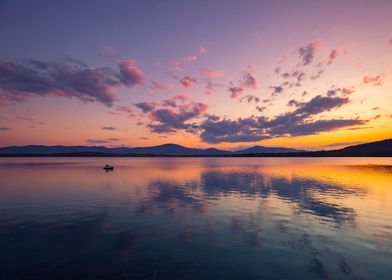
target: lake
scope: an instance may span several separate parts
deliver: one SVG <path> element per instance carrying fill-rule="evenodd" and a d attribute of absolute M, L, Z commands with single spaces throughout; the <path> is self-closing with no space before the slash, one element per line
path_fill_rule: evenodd
<path fill-rule="evenodd" d="M 392 279 L 392 158 L 0 158 L 0 279 L 187 279 Z M 115 166 L 114 171 L 105 172 L 102 168 L 107 163 Z"/>

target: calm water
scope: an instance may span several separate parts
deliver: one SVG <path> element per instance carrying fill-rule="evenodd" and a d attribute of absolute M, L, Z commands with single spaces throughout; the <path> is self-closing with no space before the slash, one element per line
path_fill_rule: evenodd
<path fill-rule="evenodd" d="M 1 158 L 0 163 L 0 279 L 222 279 L 392 279 L 392 158 L 324 159 L 274 158 L 91 158 Z M 114 172 L 106 172 L 101 168 L 106 162 L 115 165 Z"/>

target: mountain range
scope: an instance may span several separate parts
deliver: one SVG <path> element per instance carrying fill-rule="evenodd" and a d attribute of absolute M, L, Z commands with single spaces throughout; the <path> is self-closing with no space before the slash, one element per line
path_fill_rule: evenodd
<path fill-rule="evenodd" d="M 342 149 L 325 151 L 307 151 L 281 147 L 274 147 L 256 146 L 236 151 L 229 151 L 212 148 L 202 149 L 190 148 L 175 144 L 165 144 L 156 146 L 144 147 L 118 147 L 110 148 L 102 146 L 50 146 L 40 145 L 12 146 L 0 148 L 0 156 L 299 156 L 378 156 L 392 156 L 392 139 L 351 146 Z"/>

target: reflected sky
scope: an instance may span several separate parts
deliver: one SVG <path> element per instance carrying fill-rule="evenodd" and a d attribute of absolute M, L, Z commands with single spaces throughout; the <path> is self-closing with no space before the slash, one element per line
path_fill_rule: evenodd
<path fill-rule="evenodd" d="M 392 167 L 390 158 L 327 159 L 275 158 L 95 158 L 52 158 L 6 159 L 2 158 L 0 164 L 0 279 L 144 279 L 240 279 L 390 279 L 392 275 L 390 263 L 392 255 Z M 103 172 L 102 167 L 108 161 L 115 166 L 114 172 Z"/>

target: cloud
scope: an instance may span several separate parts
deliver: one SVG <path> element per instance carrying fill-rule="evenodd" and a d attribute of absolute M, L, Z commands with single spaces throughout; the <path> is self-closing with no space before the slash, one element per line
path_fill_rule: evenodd
<path fill-rule="evenodd" d="M 273 90 L 272 95 L 273 96 L 275 96 L 283 92 L 284 88 L 281 86 L 271 86 L 273 87 L 269 87 Z"/>
<path fill-rule="evenodd" d="M 191 101 L 186 103 L 190 98 L 190 96 L 186 94 L 180 94 L 168 99 L 163 100 L 159 103 L 153 102 L 141 102 L 134 105 L 141 110 L 148 119 L 150 123 L 146 126 L 153 132 L 158 133 L 170 133 L 182 130 L 193 133 L 197 128 L 197 124 L 188 121 L 202 116 L 208 108 L 207 104 Z"/>
<path fill-rule="evenodd" d="M 50 61 L 28 60 L 21 62 L 13 62 L 0 60 L 0 89 L 3 93 L 2 98 L 14 101 L 22 101 L 32 96 L 54 96 L 72 98 L 76 98 L 84 102 L 99 102 L 111 107 L 116 98 L 112 88 L 119 86 L 124 86 L 131 87 L 141 82 L 143 78 L 142 72 L 136 67 L 136 63 L 132 60 L 122 61 L 119 62 L 119 72 L 109 67 L 89 67 L 84 62 L 68 57 L 60 61 Z"/>
<path fill-rule="evenodd" d="M 188 100 L 190 99 L 189 95 L 185 94 L 181 94 L 177 95 L 172 97 L 173 98 L 163 100 L 161 104 L 164 106 L 177 107 L 177 102 L 181 102 L 183 103 Z"/>
<path fill-rule="evenodd" d="M 201 75 L 205 84 L 205 92 L 203 92 L 207 95 L 211 95 L 215 93 L 216 89 L 223 85 L 213 82 L 213 80 L 211 79 L 219 78 L 223 77 L 225 75 L 223 71 L 216 70 L 212 70 L 207 68 L 202 68 L 201 70 L 200 68 Z"/>
<path fill-rule="evenodd" d="M 240 98 L 240 102 L 242 102 L 246 101 L 248 103 L 253 103 L 251 102 L 258 103 L 260 102 L 260 98 L 254 95 L 248 95 Z"/>
<path fill-rule="evenodd" d="M 241 95 L 244 90 L 242 87 L 232 86 L 228 88 L 228 90 L 230 93 L 230 98 L 236 98 Z"/>
<path fill-rule="evenodd" d="M 349 103 L 350 100 L 346 97 L 332 97 L 317 95 L 308 102 L 306 103 L 302 103 L 300 107 L 293 113 L 296 114 L 303 114 L 307 116 L 312 115 L 318 114 L 322 112 L 328 111 L 334 108 L 338 108 L 345 104 Z"/>
<path fill-rule="evenodd" d="M 312 81 L 317 79 L 321 77 L 321 75 L 326 71 L 322 70 L 318 70 L 316 74 L 312 75 L 310 78 Z"/>
<path fill-rule="evenodd" d="M 169 91 L 170 91 L 174 89 L 174 85 L 171 83 L 166 83 L 166 84 L 158 82 L 159 81 L 152 81 L 151 84 L 150 88 L 151 92 L 154 92 L 158 90 Z"/>
<path fill-rule="evenodd" d="M 269 138 L 268 134 L 264 133 L 262 128 L 265 119 L 261 117 L 240 118 L 236 120 L 222 119 L 216 116 L 211 116 L 201 123 L 200 127 L 202 131 L 200 135 L 201 140 L 208 143 L 214 143 L 229 142 L 233 143 L 238 142 L 253 142 L 258 141 Z"/>
<path fill-rule="evenodd" d="M 0 97 L 0 106 L 7 106 L 8 105 L 5 98 L 1 96 Z"/>
<path fill-rule="evenodd" d="M 203 76 L 209 79 L 218 78 L 223 77 L 224 76 L 224 72 L 219 70 L 214 70 L 206 68 L 201 68 L 200 71 L 202 75 Z"/>
<path fill-rule="evenodd" d="M 198 49 L 200 54 L 204 55 L 204 53 L 205 55 L 207 51 L 205 47 L 201 45 L 200 45 Z"/>
<path fill-rule="evenodd" d="M 255 72 L 255 67 L 251 65 L 247 65 L 242 71 L 242 77 L 239 82 L 239 86 L 234 86 L 232 81 L 231 83 L 230 81 L 230 85 L 227 90 L 230 92 L 230 98 L 234 99 L 240 96 L 244 91 L 248 89 L 255 90 L 257 87 L 257 81 L 253 74 L 254 70 Z"/>
<path fill-rule="evenodd" d="M 12 130 L 12 128 L 6 127 L 0 127 L 0 131 L 7 131 Z"/>
<path fill-rule="evenodd" d="M 241 83 L 244 88 L 253 89 L 254 91 L 257 87 L 257 81 L 255 77 L 250 73 L 245 73 L 244 75 Z"/>
<path fill-rule="evenodd" d="M 299 107 L 303 105 L 303 102 L 301 102 L 293 99 L 291 100 L 287 103 L 288 106 L 295 107 Z"/>
<path fill-rule="evenodd" d="M 339 55 L 343 54 L 347 54 L 347 49 L 341 46 L 330 51 L 327 63 L 327 65 L 330 65 Z"/>
<path fill-rule="evenodd" d="M 298 55 L 299 57 L 302 61 L 302 65 L 308 65 L 312 63 L 314 59 L 315 53 L 316 51 L 320 49 L 321 44 L 320 41 L 316 40 L 298 49 Z"/>
<path fill-rule="evenodd" d="M 381 86 L 383 81 L 385 77 L 385 75 L 386 74 L 382 73 L 381 74 L 373 76 L 371 75 L 367 75 L 363 77 L 363 84 L 367 84 L 375 86 Z"/>
<path fill-rule="evenodd" d="M 168 109 L 164 108 L 160 109 L 150 112 L 149 116 L 152 121 L 148 126 L 152 132 L 159 133 L 169 133 L 174 132 L 180 130 L 185 130 L 189 132 L 193 132 L 198 126 L 194 123 L 189 123 L 188 121 L 197 117 L 201 116 L 207 110 L 208 106 L 203 103 L 199 103 L 194 102 L 184 105 L 180 105 L 175 109 Z"/>
<path fill-rule="evenodd" d="M 203 92 L 207 95 L 213 95 L 218 87 L 222 85 L 214 83 L 211 81 L 206 81 L 205 88 L 205 92 Z"/>
<path fill-rule="evenodd" d="M 116 110 L 124 112 L 131 114 L 133 113 L 133 109 L 129 106 L 120 105 L 116 107 Z"/>
<path fill-rule="evenodd" d="M 124 85 L 129 87 L 133 86 L 142 82 L 144 78 L 144 73 L 137 67 L 137 63 L 134 59 L 131 59 L 127 60 L 122 60 L 118 62 L 119 67 L 120 71 L 120 78 L 122 82 Z"/>
<path fill-rule="evenodd" d="M 329 120 L 320 120 L 312 122 L 300 124 L 295 126 L 285 126 L 284 129 L 278 128 L 272 130 L 272 133 L 278 135 L 276 136 L 285 135 L 296 136 L 317 134 L 323 132 L 333 131 L 337 129 L 351 126 L 358 125 L 366 124 L 368 122 L 364 120 L 354 119 L 333 119 Z"/>
<path fill-rule="evenodd" d="M 114 142 L 121 140 L 117 138 L 108 138 L 106 139 L 88 139 L 85 141 L 89 144 L 110 144 Z"/>
<path fill-rule="evenodd" d="M 173 59 L 170 63 L 170 64 L 174 70 L 179 71 L 183 71 L 185 65 L 193 63 L 198 59 L 196 55 L 190 55 L 188 56 L 180 57 Z"/>
<path fill-rule="evenodd" d="M 114 58 L 116 57 L 116 53 L 113 47 L 111 46 L 106 46 L 102 47 L 102 48 L 100 52 L 100 55 L 107 58 Z"/>
<path fill-rule="evenodd" d="M 306 73 L 300 69 L 295 69 L 290 72 L 286 72 L 281 75 L 281 77 L 287 80 L 280 85 L 271 87 L 273 90 L 272 96 L 275 96 L 280 93 L 284 91 L 285 88 L 300 87 L 302 86 L 302 82 L 306 79 Z"/>
<path fill-rule="evenodd" d="M 193 84 L 197 82 L 197 79 L 193 77 L 187 76 L 184 77 L 180 79 L 180 83 L 185 87 L 188 88 L 192 86 Z"/>
<path fill-rule="evenodd" d="M 291 101 L 297 107 L 294 111 L 279 115 L 271 119 L 264 116 L 251 116 L 247 118 L 240 118 L 236 120 L 222 119 L 215 116 L 210 116 L 200 124 L 199 128 L 201 132 L 200 137 L 202 141 L 209 143 L 234 142 L 249 142 L 258 141 L 274 137 L 289 136 L 311 135 L 322 132 L 335 130 L 341 128 L 365 124 L 367 120 L 351 119 L 338 119 L 314 120 L 314 116 L 318 115 L 324 112 L 341 107 L 349 102 L 349 98 L 336 96 L 332 97 L 318 95 L 307 102 L 301 102 Z M 259 110 L 263 111 L 264 107 Z"/>
<path fill-rule="evenodd" d="M 16 116 L 15 119 L 16 119 L 29 122 L 33 122 L 34 120 L 34 118 L 25 116 Z"/>
<path fill-rule="evenodd" d="M 143 113 L 147 113 L 152 111 L 156 109 L 156 108 L 160 106 L 160 104 L 155 102 L 139 102 L 141 103 L 136 103 L 135 106 L 143 111 Z"/>
<path fill-rule="evenodd" d="M 257 87 L 257 81 L 255 77 L 254 78 L 254 73 L 256 69 L 255 66 L 251 65 L 247 65 L 243 70 L 243 74 L 242 78 L 240 82 L 241 86 L 245 89 L 250 89 L 255 90 Z"/>
<path fill-rule="evenodd" d="M 103 130 L 107 130 L 111 131 L 116 130 L 116 128 L 111 126 L 105 126 L 100 128 Z"/>

